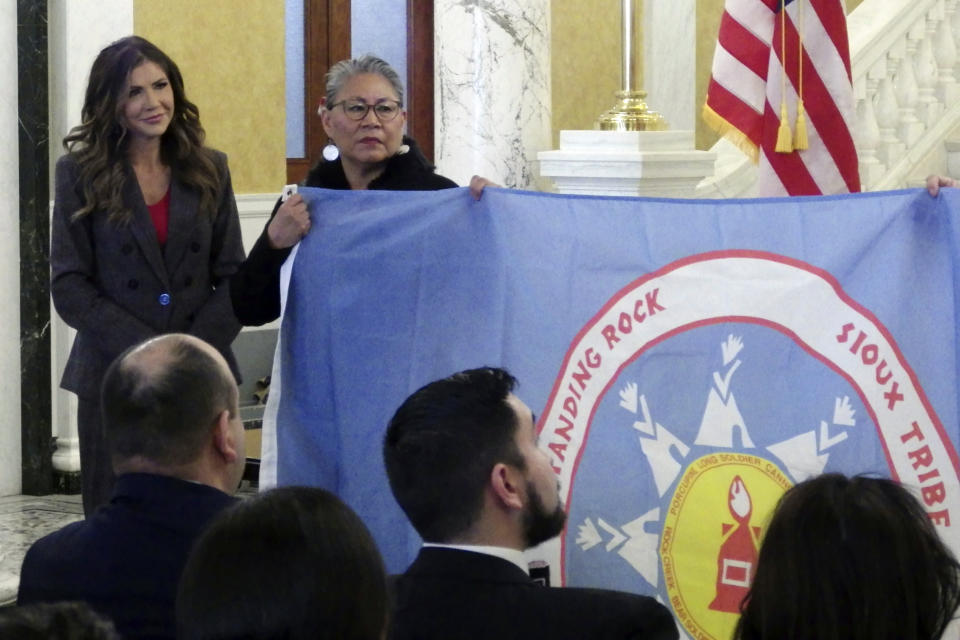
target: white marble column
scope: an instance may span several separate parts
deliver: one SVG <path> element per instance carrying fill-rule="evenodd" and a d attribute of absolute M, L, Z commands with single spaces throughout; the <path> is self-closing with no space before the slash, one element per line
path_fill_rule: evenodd
<path fill-rule="evenodd" d="M 96 56 L 103 47 L 116 39 L 133 34 L 133 0 L 50 0 L 49 11 L 50 128 L 51 184 L 54 178 L 54 163 L 63 153 L 62 140 L 70 128 L 80 123 L 80 116 L 90 68 Z M 76 418 L 76 396 L 59 388 L 59 383 L 75 332 L 67 326 L 51 308 L 51 341 L 52 357 L 51 368 L 53 395 L 53 435 L 57 437 L 57 449 L 53 457 L 54 468 L 67 472 L 80 471 Z"/>
<path fill-rule="evenodd" d="M 4 363 L 5 374 L 0 382 L 0 495 L 19 495 L 21 488 L 20 352 L 19 335 L 20 320 L 19 295 L 19 182 L 17 6 L 15 2 L 0 2 L 0 149 L 4 149 L 0 157 L 0 290 L 5 302 L 0 308 L 0 362 Z"/>
<path fill-rule="evenodd" d="M 435 158 L 439 172 L 465 186 L 476 173 L 505 186 L 528 189 L 539 187 L 536 164 L 537 153 L 550 147 L 551 125 L 550 46 L 550 2 L 546 0 L 438 0 L 435 5 Z"/>
<path fill-rule="evenodd" d="M 643 88 L 647 93 L 646 101 L 650 108 L 662 114 L 669 124 L 671 130 L 695 130 L 698 113 L 695 94 L 696 70 L 696 0 L 673 0 L 666 2 L 659 0 L 643 0 Z"/>

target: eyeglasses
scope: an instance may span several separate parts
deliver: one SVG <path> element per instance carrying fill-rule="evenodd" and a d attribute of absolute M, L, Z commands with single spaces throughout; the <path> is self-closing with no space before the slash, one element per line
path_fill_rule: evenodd
<path fill-rule="evenodd" d="M 377 118 L 381 122 L 386 122 L 391 121 L 396 118 L 401 109 L 400 102 L 393 100 L 384 100 L 372 105 L 360 100 L 345 100 L 338 103 L 331 104 L 329 107 L 331 110 L 337 106 L 341 106 L 346 116 L 350 119 L 356 121 L 360 121 L 366 118 L 368 112 L 372 109 Z"/>

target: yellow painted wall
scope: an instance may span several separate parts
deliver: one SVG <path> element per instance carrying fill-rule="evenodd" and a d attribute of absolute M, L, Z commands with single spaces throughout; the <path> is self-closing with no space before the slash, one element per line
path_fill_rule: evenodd
<path fill-rule="evenodd" d="M 551 15 L 553 139 L 555 149 L 558 143 L 558 131 L 565 129 L 592 129 L 598 116 L 614 105 L 614 93 L 621 87 L 620 3 L 613 0 L 552 0 Z"/>
<path fill-rule="evenodd" d="M 278 192 L 285 183 L 284 0 L 134 0 L 134 28 L 136 33 L 157 45 L 175 61 L 183 74 L 187 95 L 198 107 L 209 145 L 228 153 L 235 193 Z"/>
<path fill-rule="evenodd" d="M 724 0 L 697 0 L 696 9 L 696 110 L 697 116 L 696 120 L 695 139 L 697 149 L 708 150 L 719 138 L 703 121 L 699 114 L 705 101 L 717 36 L 724 5 Z"/>

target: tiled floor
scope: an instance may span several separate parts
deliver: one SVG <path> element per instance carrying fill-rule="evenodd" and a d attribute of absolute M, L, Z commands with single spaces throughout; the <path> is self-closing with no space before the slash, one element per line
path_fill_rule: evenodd
<path fill-rule="evenodd" d="M 0 605 L 9 604 L 15 600 L 19 581 L 19 572 L 25 552 L 35 540 L 71 522 L 82 519 L 83 515 L 81 500 L 79 495 L 53 495 L 44 497 L 26 496 L 13 496 L 0 498 Z"/>

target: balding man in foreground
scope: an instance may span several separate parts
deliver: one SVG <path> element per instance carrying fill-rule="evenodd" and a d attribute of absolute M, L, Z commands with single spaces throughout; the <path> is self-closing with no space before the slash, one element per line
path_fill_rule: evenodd
<path fill-rule="evenodd" d="M 228 365 L 216 349 L 192 336 L 168 333 L 131 348 L 113 362 L 104 377 L 101 396 L 104 430 L 117 478 L 112 500 L 84 521 L 74 523 L 37 541 L 28 551 L 22 567 L 18 604 L 78 600 L 88 602 L 96 612 L 112 619 L 124 639 L 174 638 L 174 600 L 178 580 L 192 544 L 212 517 L 236 501 L 232 496 L 240 481 L 245 463 L 244 434 L 238 407 L 238 391 Z"/>

